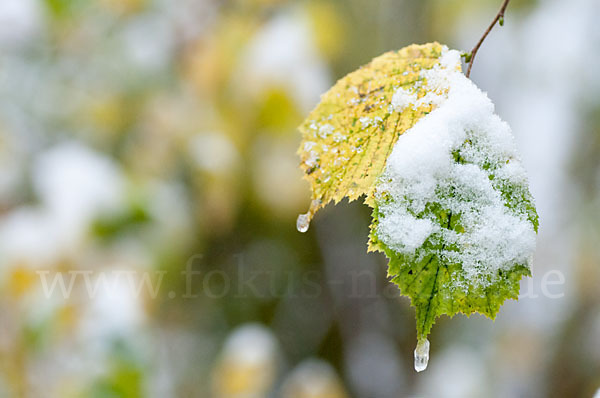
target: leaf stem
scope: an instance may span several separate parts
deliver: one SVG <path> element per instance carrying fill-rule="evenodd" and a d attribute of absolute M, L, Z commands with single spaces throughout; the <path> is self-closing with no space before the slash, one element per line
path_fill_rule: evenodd
<path fill-rule="evenodd" d="M 500 9 L 491 23 L 475 46 L 472 50 L 470 54 L 470 58 L 468 62 L 468 68 L 466 73 L 466 77 L 470 77 L 470 75 L 474 60 L 478 50 L 497 22 L 500 21 L 501 27 L 504 22 L 504 16 L 505 12 L 510 0 L 504 0 Z"/>

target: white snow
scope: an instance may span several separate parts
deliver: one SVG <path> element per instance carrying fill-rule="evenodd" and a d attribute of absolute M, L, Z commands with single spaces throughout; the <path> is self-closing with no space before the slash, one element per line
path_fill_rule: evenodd
<path fill-rule="evenodd" d="M 398 210 L 386 214 L 385 222 L 381 222 L 378 231 L 385 236 L 393 237 L 393 242 L 390 240 L 387 241 L 388 246 L 398 251 L 413 253 L 417 248 L 421 246 L 430 235 L 436 231 L 436 226 L 432 221 L 425 219 L 418 219 L 407 212 L 403 209 L 396 209 Z"/>
<path fill-rule="evenodd" d="M 395 92 L 392 98 L 392 105 L 393 109 L 397 112 L 401 112 L 411 104 L 413 104 L 417 101 L 417 97 L 415 93 L 411 93 L 411 92 L 403 88 L 398 88 Z"/>
<path fill-rule="evenodd" d="M 334 128 L 335 127 L 330 124 L 323 124 L 325 125 L 321 125 L 318 130 L 318 136 L 323 139 L 327 138 L 329 135 L 333 134 L 335 130 Z"/>
<path fill-rule="evenodd" d="M 304 13 L 292 9 L 278 14 L 266 22 L 258 33 L 252 37 L 242 57 L 238 79 L 240 88 L 255 94 L 259 94 L 270 88 L 286 89 L 302 110 L 307 113 L 318 103 L 320 94 L 326 91 L 331 84 L 331 77 L 327 66 L 319 53 L 307 17 Z"/>
<path fill-rule="evenodd" d="M 346 396 L 335 369 L 328 363 L 322 360 L 310 358 L 305 360 L 298 365 L 287 375 L 282 384 L 282 392 L 281 396 L 286 398 L 297 397 L 344 397 Z"/>
<path fill-rule="evenodd" d="M 154 72 L 159 71 L 167 67 L 172 58 L 176 45 L 172 27 L 169 22 L 160 16 L 149 15 L 136 17 L 131 23 L 127 24 L 122 33 L 122 41 L 124 53 L 135 68 L 150 72 Z M 152 36 L 152 40 L 147 39 Z"/>
<path fill-rule="evenodd" d="M 257 324 L 246 324 L 233 332 L 228 338 L 224 346 L 223 355 L 230 359 L 235 359 L 236 362 L 246 365 L 259 365 L 272 362 L 277 355 L 278 347 L 277 343 L 273 335 L 268 329 L 261 325 Z"/>
<path fill-rule="evenodd" d="M 238 166 L 240 162 L 240 156 L 234 144 L 226 135 L 216 132 L 208 132 L 196 135 L 190 140 L 189 145 L 190 154 L 198 167 L 204 171 L 216 174 L 225 174 L 234 171 Z"/>
<path fill-rule="evenodd" d="M 0 48 L 16 48 L 32 39 L 34 39 L 41 30 L 43 22 L 43 11 L 40 2 L 33 0 L 4 0 L 0 2 Z"/>
<path fill-rule="evenodd" d="M 124 335 L 137 330 L 143 324 L 145 317 L 143 295 L 137 293 L 146 293 L 142 283 L 144 276 L 131 269 L 124 268 L 106 270 L 93 274 L 79 276 L 80 282 L 84 280 L 87 296 L 86 310 L 81 320 L 80 326 L 81 332 L 87 339 L 100 341 L 115 335 Z"/>
<path fill-rule="evenodd" d="M 393 149 L 377 188 L 381 214 L 377 234 L 384 244 L 402 254 L 411 255 L 429 238 L 446 242 L 445 247 L 457 245 L 458 250 L 441 249 L 439 255 L 447 260 L 462 263 L 465 280 L 476 283 L 487 283 L 496 276 L 498 270 L 510 269 L 516 264 L 528 264 L 535 248 L 536 234 L 525 212 L 506 207 L 498 186 L 501 182 L 520 189 L 527 189 L 527 178 L 520 162 L 509 126 L 494 114 L 494 106 L 487 96 L 460 72 L 460 54 L 446 49 L 439 65 L 423 72 L 429 93 L 421 99 L 438 106 L 399 138 Z M 450 212 L 465 230 L 461 233 L 442 226 L 425 207 L 432 203 L 437 203 Z M 454 152 L 459 150 L 462 162 L 456 162 Z M 465 288 L 465 284 L 458 282 L 454 288 Z"/>
<path fill-rule="evenodd" d="M 21 261 L 33 264 L 37 263 L 54 262 L 62 254 L 76 249 L 86 235 L 86 231 L 93 219 L 103 212 L 118 209 L 125 200 L 125 183 L 124 178 L 112 160 L 77 142 L 65 142 L 49 149 L 41 154 L 33 165 L 33 187 L 40 201 L 38 206 L 23 206 L 10 213 L 0 221 L 0 251 L 3 261 Z"/>

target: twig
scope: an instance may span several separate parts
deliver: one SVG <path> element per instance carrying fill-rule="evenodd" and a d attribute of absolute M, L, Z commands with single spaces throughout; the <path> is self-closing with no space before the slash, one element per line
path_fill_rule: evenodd
<path fill-rule="evenodd" d="M 483 42 L 491 31 L 497 22 L 500 21 L 500 25 L 502 26 L 504 21 L 504 14 L 510 0 L 504 0 L 502 5 L 499 11 L 483 35 L 477 43 L 471 52 L 468 57 L 469 58 L 468 62 L 469 62 L 468 68 L 466 73 L 466 77 L 469 77 L 476 54 Z"/>

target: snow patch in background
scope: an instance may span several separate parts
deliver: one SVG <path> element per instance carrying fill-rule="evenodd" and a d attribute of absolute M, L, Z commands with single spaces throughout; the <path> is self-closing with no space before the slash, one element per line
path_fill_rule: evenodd
<path fill-rule="evenodd" d="M 102 212 L 117 209 L 123 203 L 125 195 L 124 180 L 119 170 L 112 160 L 77 142 L 67 142 L 56 146 L 39 155 L 34 165 L 32 175 L 34 192 L 38 195 L 40 206 L 24 206 L 12 212 L 0 221 L 0 251 L 3 261 L 11 262 L 20 260 L 31 265 L 52 263 L 62 254 L 72 252 L 86 235 L 86 230 L 95 217 Z"/>
<path fill-rule="evenodd" d="M 331 79 L 328 67 L 319 54 L 313 39 L 310 27 L 304 15 L 298 12 L 294 13 L 290 12 L 278 15 L 264 25 L 260 31 L 254 36 L 248 47 L 240 65 L 240 86 L 254 93 L 259 93 L 267 87 L 285 88 L 294 95 L 297 102 L 303 113 L 309 112 L 318 102 L 320 95 L 330 87 Z"/>
<path fill-rule="evenodd" d="M 40 4 L 41 2 L 33 0 L 2 0 L 0 3 L 0 48 L 18 48 L 23 44 L 33 39 L 40 30 L 41 21 L 42 23 Z"/>

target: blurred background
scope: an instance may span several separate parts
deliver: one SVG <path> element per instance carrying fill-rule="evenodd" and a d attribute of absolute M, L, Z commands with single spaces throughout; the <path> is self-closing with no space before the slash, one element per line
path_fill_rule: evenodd
<path fill-rule="evenodd" d="M 498 114 L 512 126 L 531 182 L 541 221 L 533 278 L 523 281 L 520 302 L 506 302 L 495 322 L 480 316 L 440 318 L 432 331 L 430 368 L 418 375 L 412 368 L 415 340 L 414 309 L 385 278 L 387 261 L 382 254 L 365 253 L 370 213 L 362 203 L 343 203 L 320 212 L 305 235 L 295 231 L 296 216 L 309 208 L 309 186 L 301 177 L 295 152 L 301 138 L 296 128 L 325 91 L 339 78 L 386 51 L 435 40 L 468 52 L 501 6 L 498 0 L 0 0 L 0 397 L 388 398 L 404 397 L 592 397 L 600 386 L 600 115 L 600 3 L 596 0 L 513 0 L 509 6 L 504 27 L 496 27 L 478 54 L 471 77 L 495 102 Z"/>

